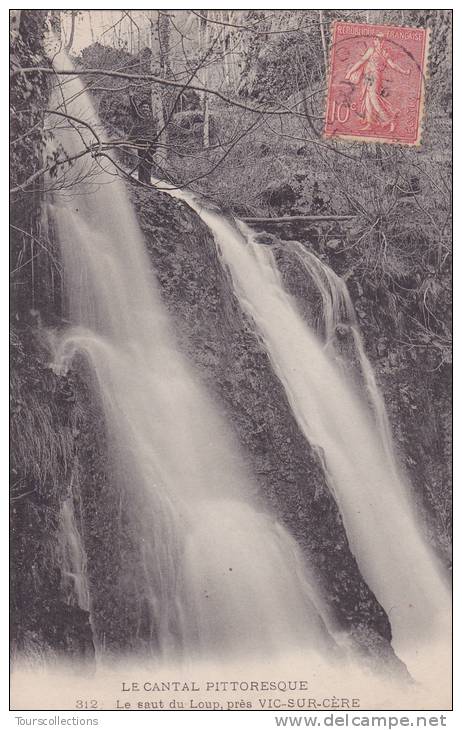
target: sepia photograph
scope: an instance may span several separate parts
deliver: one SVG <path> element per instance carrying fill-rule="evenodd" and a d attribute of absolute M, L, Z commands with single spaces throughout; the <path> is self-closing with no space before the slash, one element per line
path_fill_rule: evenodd
<path fill-rule="evenodd" d="M 9 9 L 10 461 L 10 709 L 17 711 L 75 711 L 94 726 L 101 711 L 272 711 L 288 726 L 294 712 L 332 717 L 364 711 L 433 711 L 441 726 L 452 700 L 452 9 Z"/>

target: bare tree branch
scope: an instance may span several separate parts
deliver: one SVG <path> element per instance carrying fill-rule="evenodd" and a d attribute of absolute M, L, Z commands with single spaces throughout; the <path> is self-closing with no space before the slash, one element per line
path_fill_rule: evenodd
<path fill-rule="evenodd" d="M 45 109 L 45 113 L 52 114 L 68 119 L 84 126 L 92 133 L 97 141 L 99 147 L 101 148 L 102 143 L 99 136 L 93 127 L 87 122 L 79 118 L 73 116 L 67 113 L 56 110 Z"/>
<path fill-rule="evenodd" d="M 21 74 L 39 73 L 63 75 L 67 76 L 84 75 L 103 75 L 132 80 L 147 80 L 161 85 L 170 86 L 177 88 L 184 89 L 184 83 L 156 76 L 152 74 L 129 74 L 121 72 L 106 70 L 89 69 L 83 70 L 64 70 L 60 71 L 47 67 L 29 67 L 25 68 L 16 69 L 12 72 L 11 77 Z M 226 103 L 253 113 L 259 114 L 279 116 L 286 115 L 305 117 L 305 113 L 301 113 L 290 109 L 275 109 L 260 107 L 255 107 L 230 98 L 226 96 L 219 91 L 190 83 L 186 88 L 216 96 Z M 313 95 L 319 92 L 314 91 Z"/>
<path fill-rule="evenodd" d="M 229 27 L 253 33 L 257 35 L 276 35 L 303 31 L 306 28 L 316 26 L 318 24 L 314 21 L 299 27 L 276 30 L 259 30 L 250 26 L 232 23 L 209 18 L 192 9 L 191 8 L 190 12 L 205 21 L 211 23 Z M 268 19 L 268 17 L 264 17 L 255 22 L 262 22 Z M 323 24 L 328 25 L 330 21 L 322 21 Z"/>

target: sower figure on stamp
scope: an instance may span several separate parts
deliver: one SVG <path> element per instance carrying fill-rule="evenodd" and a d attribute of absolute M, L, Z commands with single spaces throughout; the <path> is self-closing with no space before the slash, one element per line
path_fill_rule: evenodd
<path fill-rule="evenodd" d="M 132 89 L 129 90 L 130 105 L 133 121 L 133 125 L 130 136 L 133 140 L 137 147 L 138 156 L 140 161 L 138 165 L 138 178 L 140 182 L 147 184 L 151 184 L 151 178 L 154 152 L 156 147 L 155 142 L 157 131 L 152 112 L 151 106 L 148 101 L 142 101 L 139 105 L 135 99 L 134 94 Z"/>
<path fill-rule="evenodd" d="M 394 131 L 399 111 L 395 110 L 384 94 L 383 74 L 387 66 L 403 75 L 410 76 L 410 69 L 404 69 L 393 60 L 389 52 L 385 47 L 382 33 L 378 33 L 373 40 L 373 45 L 366 50 L 361 59 L 354 64 L 346 73 L 345 78 L 355 84 L 361 84 L 360 105 L 359 113 L 364 119 L 364 129 L 372 129 L 376 127 L 389 127 L 390 132 Z"/>

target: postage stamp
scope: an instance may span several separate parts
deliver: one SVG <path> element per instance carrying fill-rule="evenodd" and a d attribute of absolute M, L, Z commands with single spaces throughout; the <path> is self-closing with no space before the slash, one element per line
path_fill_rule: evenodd
<path fill-rule="evenodd" d="M 329 138 L 336 137 L 349 140 L 395 143 L 409 145 L 420 145 L 424 104 L 425 76 L 429 37 L 428 29 L 340 22 L 334 22 L 333 27 L 324 136 Z"/>

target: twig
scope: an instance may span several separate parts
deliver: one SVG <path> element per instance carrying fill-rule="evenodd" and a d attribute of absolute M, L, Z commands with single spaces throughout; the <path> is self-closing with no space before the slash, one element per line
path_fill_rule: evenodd
<path fill-rule="evenodd" d="M 41 73 L 73 76 L 76 75 L 103 75 L 132 80 L 149 80 L 153 83 L 176 88 L 184 89 L 184 83 L 156 76 L 152 74 L 129 74 L 116 71 L 91 69 L 81 70 L 62 70 L 58 71 L 48 67 L 28 67 L 16 69 L 12 72 L 11 77 L 12 78 L 19 74 Z M 229 104 L 257 114 L 271 115 L 275 116 L 282 115 L 291 115 L 303 117 L 306 115 L 295 111 L 284 109 L 271 109 L 251 106 L 230 98 L 226 96 L 217 90 L 211 89 L 204 86 L 189 84 L 187 88 L 204 93 L 208 93 L 217 97 Z"/>

